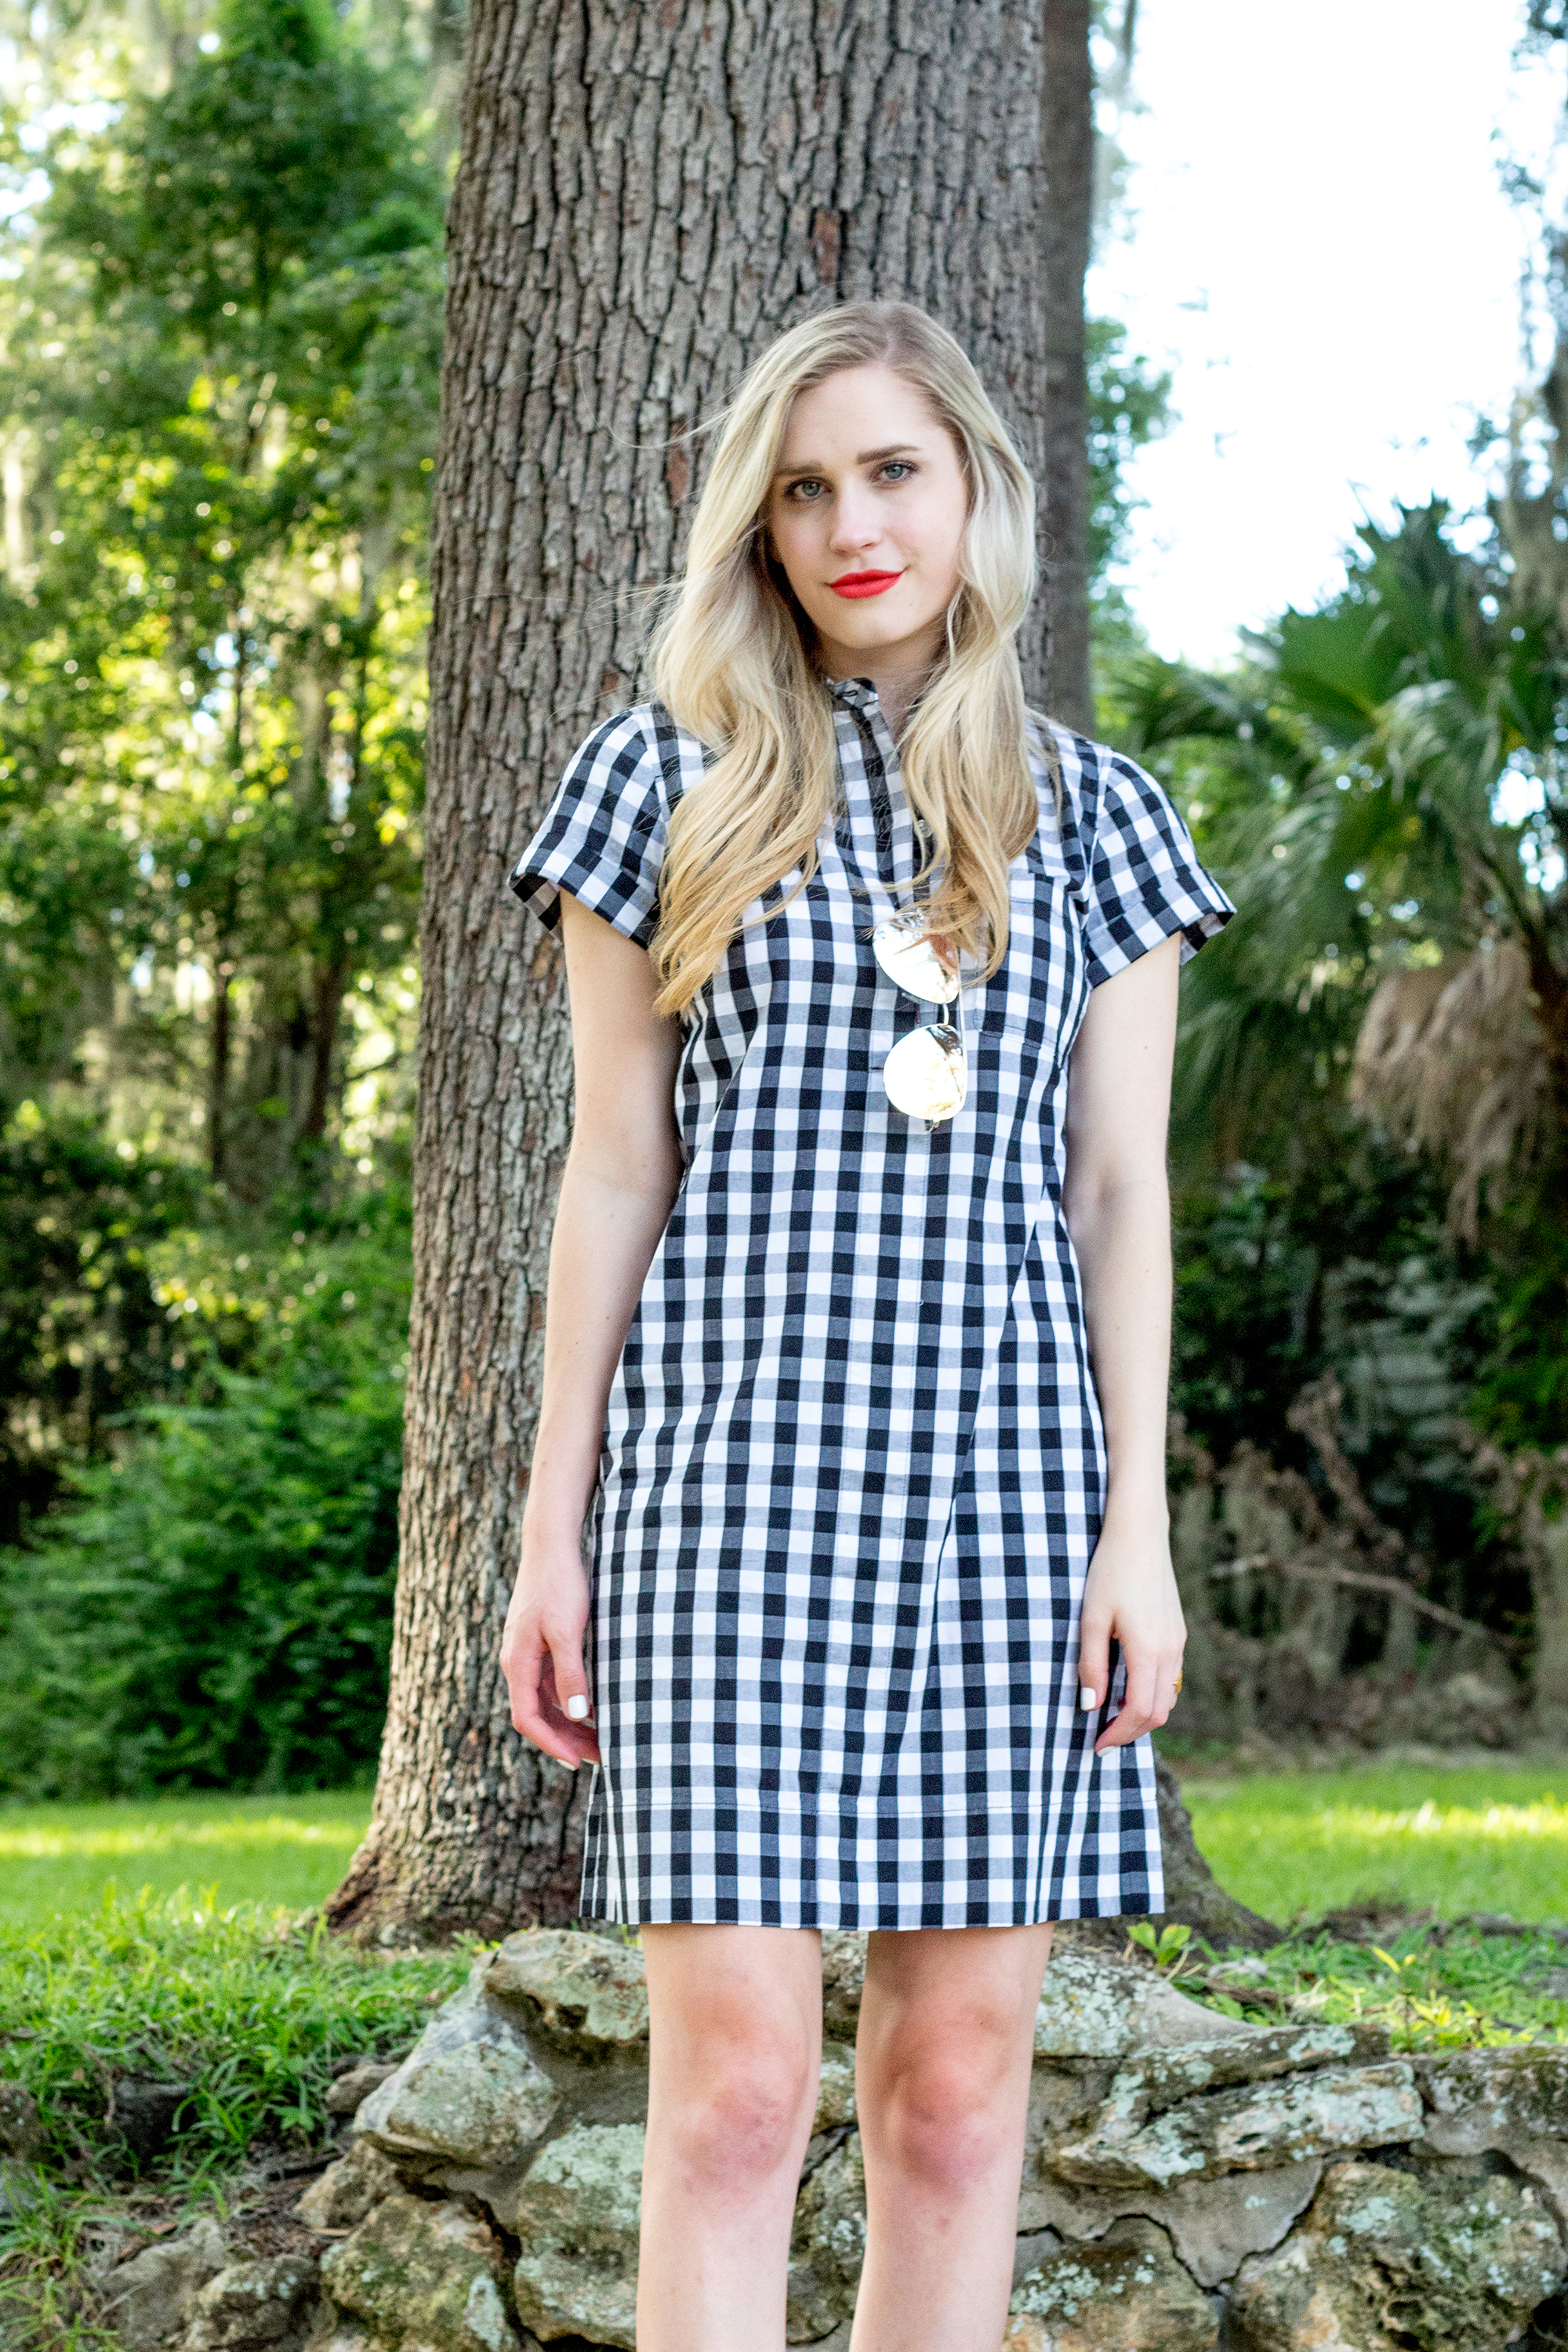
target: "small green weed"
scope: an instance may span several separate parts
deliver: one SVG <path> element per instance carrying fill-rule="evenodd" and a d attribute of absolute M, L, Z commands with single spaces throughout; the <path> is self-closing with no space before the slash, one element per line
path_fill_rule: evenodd
<path fill-rule="evenodd" d="M 1489 1936 L 1414 1922 L 1382 1946 L 1343 1942 L 1328 1934 L 1302 1934 L 1260 1956 L 1216 1957 L 1190 1946 L 1171 1972 L 1182 1990 L 1225 2014 L 1261 2019 L 1365 2023 L 1385 2027 L 1396 2051 L 1423 2051 L 1568 2040 L 1568 1955 L 1551 1935 Z"/>
<path fill-rule="evenodd" d="M 316 2139 L 325 2122 L 324 2096 L 337 2062 L 351 2054 L 405 2049 L 437 2004 L 462 1982 L 468 1953 L 371 1956 L 283 1913 L 144 1898 L 135 1903 L 106 1901 L 96 1916 L 59 1918 L 30 1933 L 0 1930 L 0 2073 L 23 2084 L 37 2101 L 47 2137 L 46 2163 L 80 2179 L 98 2172 L 113 2140 L 110 2101 L 116 2078 L 128 2074 L 191 2087 L 176 2125 L 174 2170 L 191 2176 L 238 2160 L 258 2137 Z"/>

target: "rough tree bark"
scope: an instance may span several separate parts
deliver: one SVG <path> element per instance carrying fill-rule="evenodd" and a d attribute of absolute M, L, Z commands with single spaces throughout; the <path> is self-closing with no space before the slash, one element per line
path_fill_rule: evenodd
<path fill-rule="evenodd" d="M 1093 733 L 1089 593 L 1089 489 L 1084 282 L 1089 257 L 1094 194 L 1093 79 L 1089 44 L 1092 0 L 1044 0 L 1042 156 L 1045 181 L 1043 256 L 1047 287 L 1044 507 L 1049 570 L 1047 601 L 1050 635 L 1047 705 L 1065 724 Z"/>
<path fill-rule="evenodd" d="M 921 303 L 957 332 L 1043 472 L 1044 298 L 1038 226 L 1041 46 L 1037 0 L 977 0 L 915 11 L 890 0 L 478 1 L 471 22 L 460 164 L 453 202 L 442 451 L 437 507 L 413 1313 L 399 1590 L 389 1716 L 372 1828 L 330 1910 L 340 1926 L 489 1932 L 574 1912 L 584 1790 L 511 1733 L 496 1661 L 537 1399 L 548 1231 L 570 1120 L 569 1043 L 558 954 L 503 896 L 504 878 L 581 735 L 637 693 L 647 610 L 635 595 L 674 570 L 707 443 L 682 437 L 714 415 L 751 358 L 788 323 L 845 298 L 901 296 Z M 1034 693 L 1044 684 L 1044 613 L 1025 649 Z"/>
<path fill-rule="evenodd" d="M 372 1825 L 328 1916 L 363 1934 L 493 1932 L 574 1914 L 585 1789 L 513 1735 L 496 1662 L 537 1403 L 549 1223 L 570 1126 L 569 1039 L 558 951 L 504 897 L 503 882 L 573 747 L 598 717 L 637 697 L 649 587 L 675 571 L 707 444 L 701 434 L 752 356 L 788 323 L 843 299 L 900 296 L 917 300 L 954 329 L 1007 414 L 1037 475 L 1044 472 L 1045 305 L 1040 220 L 1041 38 L 1037 0 L 973 0 L 917 12 L 888 0 L 479 0 L 473 14 L 453 215 L 441 463 L 437 502 L 413 1308 L 399 1585 L 389 1712 Z M 1044 611 L 1024 646 L 1031 694 L 1044 685 Z"/>

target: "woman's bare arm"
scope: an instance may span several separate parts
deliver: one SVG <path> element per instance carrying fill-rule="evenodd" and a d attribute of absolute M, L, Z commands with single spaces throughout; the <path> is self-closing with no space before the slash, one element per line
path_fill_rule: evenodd
<path fill-rule="evenodd" d="M 1170 1557 L 1165 1466 L 1172 1280 L 1166 1145 L 1176 1016 L 1179 943 L 1173 937 L 1093 991 L 1073 1049 L 1068 1090 L 1065 1213 L 1079 1265 L 1090 1352 L 1104 1424 L 1109 1472 L 1104 1515 L 1085 1591 L 1080 1630 L 1080 1685 L 1102 1706 L 1108 1692 L 1110 1641 L 1118 1640 L 1127 1668 L 1125 1705 L 1098 1743 L 1100 1749 L 1129 1742 L 1165 1722 L 1173 1703 L 1186 1632 Z"/>
<path fill-rule="evenodd" d="M 521 1565 L 500 1650 L 515 1727 L 542 1750 L 572 1767 L 599 1756 L 582 1657 L 590 1590 L 582 1555 L 583 1523 L 598 1477 L 606 1400 L 631 1318 L 678 1189 L 681 1163 L 673 1111 L 673 1078 L 681 1040 L 679 1026 L 654 1013 L 655 978 L 647 952 L 569 897 L 562 898 L 563 929 L 569 985 L 575 1082 L 573 1138 L 558 1202 L 550 1257 L 542 1406 L 524 1513 Z"/>

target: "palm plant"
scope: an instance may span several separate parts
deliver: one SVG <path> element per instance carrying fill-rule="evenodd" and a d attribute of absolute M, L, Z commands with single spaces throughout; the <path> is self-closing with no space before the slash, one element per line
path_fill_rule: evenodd
<path fill-rule="evenodd" d="M 1129 747 L 1175 774 L 1205 848 L 1229 879 L 1239 918 L 1194 971 L 1184 1031 L 1180 1139 L 1235 1158 L 1253 1133 L 1350 1086 L 1352 1099 L 1388 1128 L 1447 1157 L 1454 1226 L 1473 1239 L 1484 1189 L 1568 1142 L 1568 776 L 1564 775 L 1563 656 L 1555 620 L 1518 612 L 1499 562 L 1458 548 L 1443 504 L 1403 511 L 1396 530 L 1365 526 L 1343 592 L 1318 613 L 1289 612 L 1252 646 L 1241 676 L 1223 681 L 1146 656 L 1126 665 L 1117 689 Z"/>

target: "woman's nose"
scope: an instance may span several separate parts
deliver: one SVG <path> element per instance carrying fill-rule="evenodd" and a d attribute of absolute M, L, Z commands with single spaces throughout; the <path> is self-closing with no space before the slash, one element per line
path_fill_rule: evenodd
<path fill-rule="evenodd" d="M 874 544 L 880 535 L 880 523 L 872 503 L 858 487 L 843 491 L 837 503 L 830 542 L 834 550 L 847 552 Z"/>

